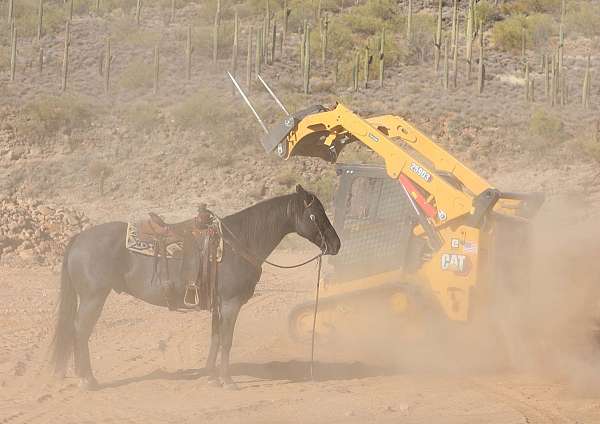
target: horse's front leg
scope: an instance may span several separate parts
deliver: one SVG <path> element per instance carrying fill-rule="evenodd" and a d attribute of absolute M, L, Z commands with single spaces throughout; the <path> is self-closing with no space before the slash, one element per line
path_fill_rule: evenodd
<path fill-rule="evenodd" d="M 208 374 L 209 385 L 220 386 L 218 371 L 216 365 L 216 361 L 220 343 L 220 334 L 221 318 L 217 308 L 213 309 L 211 321 L 211 335 L 210 346 L 205 368 Z"/>
<path fill-rule="evenodd" d="M 242 303 L 239 299 L 235 298 L 222 303 L 221 312 L 220 340 L 221 352 L 221 358 L 220 369 L 221 377 L 226 388 L 234 390 L 238 389 L 237 385 L 232 381 L 230 374 L 230 352 L 232 344 L 235 323 L 237 319 Z"/>

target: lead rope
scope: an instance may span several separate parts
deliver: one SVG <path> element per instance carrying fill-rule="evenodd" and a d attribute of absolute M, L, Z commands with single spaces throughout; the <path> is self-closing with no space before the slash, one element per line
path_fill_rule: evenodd
<path fill-rule="evenodd" d="M 316 329 L 316 321 L 318 309 L 322 263 L 322 257 L 327 251 L 327 246 L 325 243 L 325 247 L 322 252 L 310 259 L 298 264 L 292 265 L 281 265 L 273 263 L 265 259 L 263 262 L 274 267 L 284 269 L 291 269 L 300 267 L 308 264 L 318 259 L 318 261 L 315 304 L 313 318 L 311 346 L 310 373 L 310 379 L 314 381 L 314 353 Z M 224 229 L 233 237 L 235 241 L 239 243 L 239 239 L 235 235 L 223 222 L 221 218 L 215 214 L 211 212 L 212 216 L 218 221 L 222 240 L 223 238 L 222 229 Z M 321 230 L 317 224 L 317 228 L 321 236 L 321 239 L 324 240 Z M 311 216 L 311 219 L 314 223 L 314 216 Z"/>
<path fill-rule="evenodd" d="M 320 283 L 321 270 L 322 260 L 322 256 L 318 256 L 318 266 L 316 286 L 315 304 L 314 309 L 312 331 L 311 351 L 310 368 L 310 377 L 311 381 L 314 381 L 314 357 L 315 337 L 316 323 L 318 308 L 319 299 Z"/>

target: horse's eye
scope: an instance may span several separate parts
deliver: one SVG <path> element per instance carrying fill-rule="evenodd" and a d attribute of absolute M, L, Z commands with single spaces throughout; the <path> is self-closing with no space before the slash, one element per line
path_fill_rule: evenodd
<path fill-rule="evenodd" d="M 314 222 L 315 220 L 316 219 L 314 214 L 310 214 L 309 216 L 310 220 Z"/>

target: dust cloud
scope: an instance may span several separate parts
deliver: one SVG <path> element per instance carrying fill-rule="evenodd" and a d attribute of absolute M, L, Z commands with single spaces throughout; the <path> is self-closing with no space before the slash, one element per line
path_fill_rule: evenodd
<path fill-rule="evenodd" d="M 562 381 L 576 391 L 585 394 L 600 391 L 600 221 L 586 210 L 574 210 L 568 199 L 556 199 L 546 203 L 530 228 L 530 250 L 522 262 L 528 266 L 512 271 L 520 280 L 497 284 L 489 290 L 484 304 L 476 304 L 477 298 L 472 295 L 472 308 L 478 310 L 468 323 L 451 322 L 418 309 L 408 317 L 391 317 L 382 306 L 382 299 L 373 299 L 361 305 L 360 315 L 345 314 L 333 341 L 322 340 L 318 347 L 320 358 L 362 361 L 384 367 L 392 373 L 419 373 L 445 375 L 474 375 L 484 373 L 531 373 Z M 506 246 L 510 252 L 515 246 Z"/>

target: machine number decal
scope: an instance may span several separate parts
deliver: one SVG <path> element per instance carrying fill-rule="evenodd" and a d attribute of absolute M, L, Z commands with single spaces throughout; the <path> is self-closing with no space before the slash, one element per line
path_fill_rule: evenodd
<path fill-rule="evenodd" d="M 444 253 L 441 257 L 441 269 L 445 271 L 450 271 L 462 274 L 466 273 L 468 270 L 466 257 L 465 255 Z"/>
<path fill-rule="evenodd" d="M 427 182 L 430 182 L 432 177 L 430 176 L 432 175 L 420 166 L 413 162 L 410 166 L 410 170 L 416 174 L 421 178 Z"/>
<path fill-rule="evenodd" d="M 454 249 L 458 249 L 460 247 L 460 243 L 459 239 L 451 239 L 451 247 Z"/>

